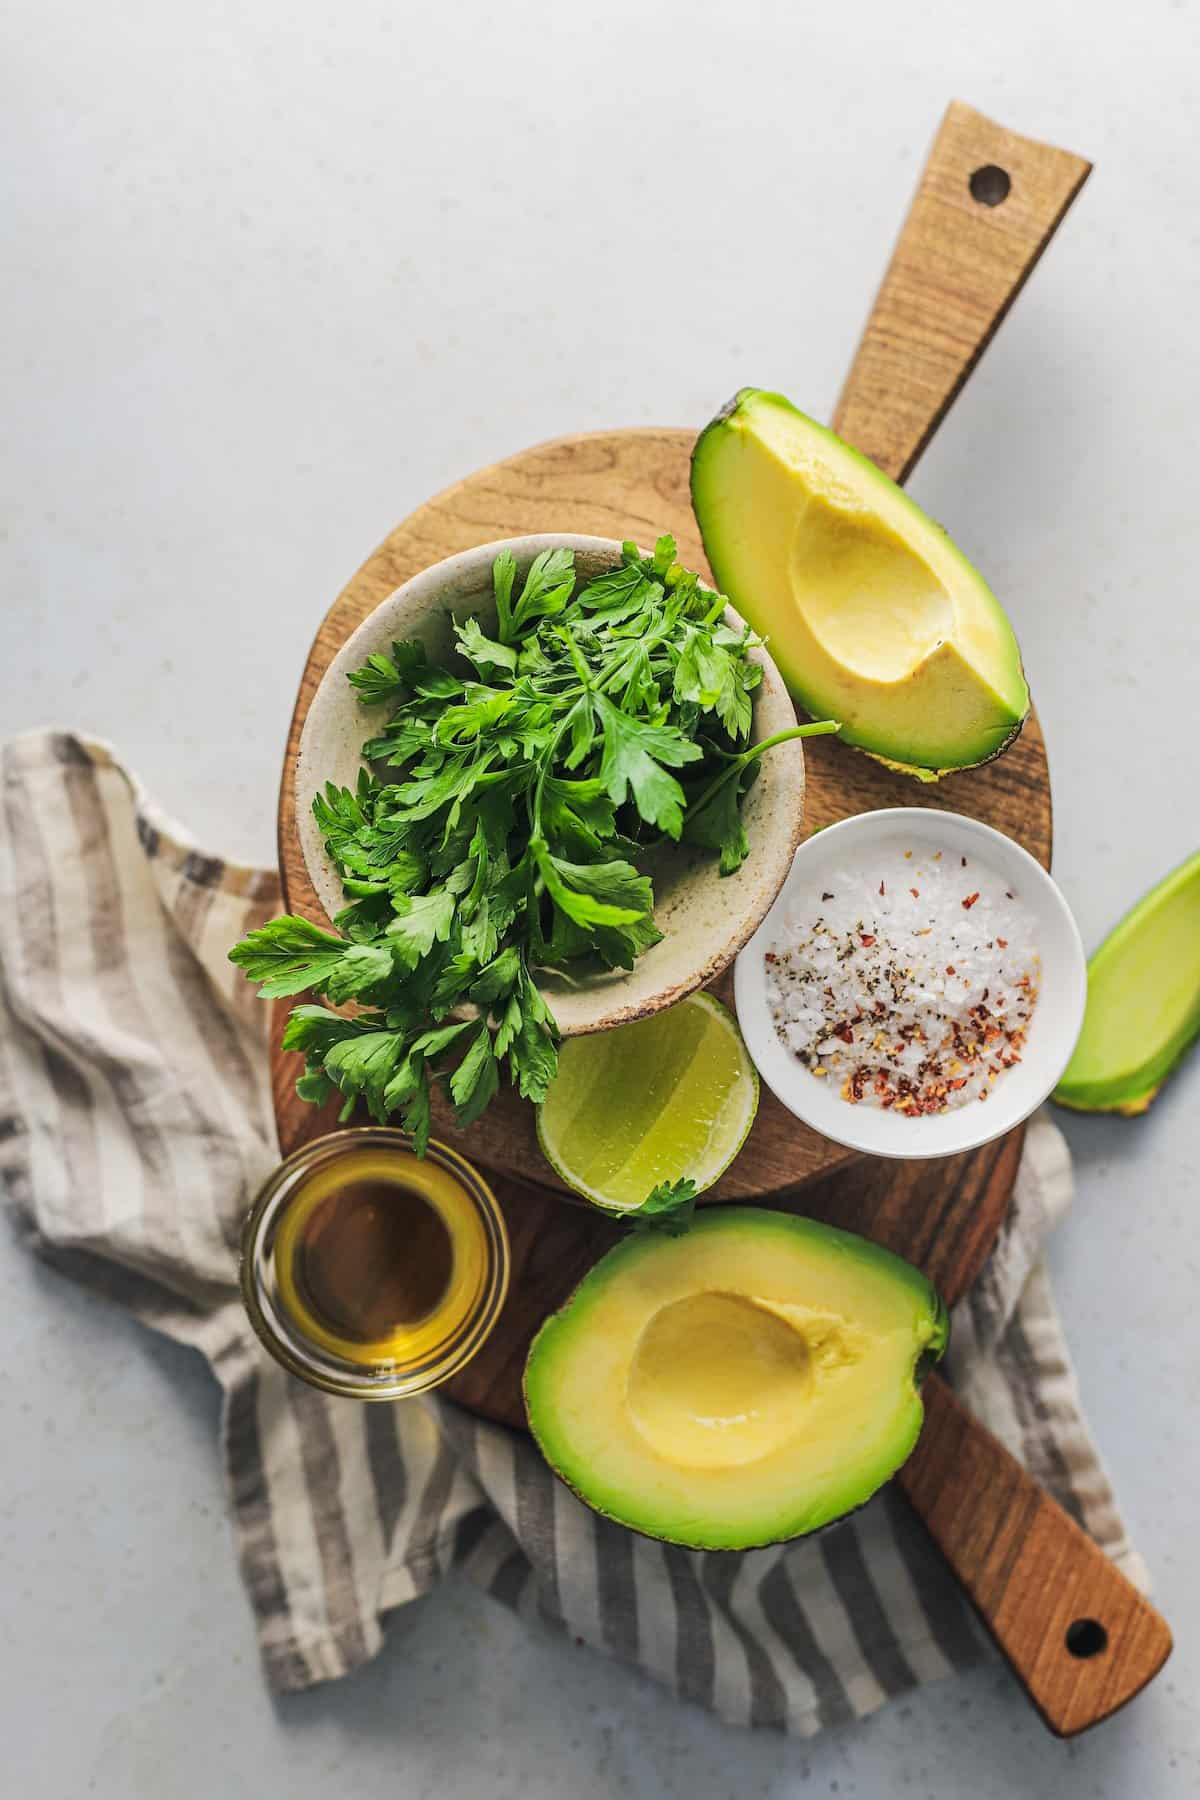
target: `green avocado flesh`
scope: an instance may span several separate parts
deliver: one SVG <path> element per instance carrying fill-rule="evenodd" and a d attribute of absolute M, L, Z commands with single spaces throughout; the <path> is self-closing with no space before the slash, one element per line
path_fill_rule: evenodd
<path fill-rule="evenodd" d="M 762 636 L 798 704 L 811 714 L 841 720 L 843 740 L 925 781 L 996 757 L 1018 733 L 1030 706 L 1016 638 L 1003 611 L 984 581 L 942 530 L 877 467 L 777 394 L 746 388 L 700 435 L 692 457 L 692 501 L 715 581 Z"/>
<path fill-rule="evenodd" d="M 1053 1098 L 1065 1106 L 1085 1111 L 1144 1112 L 1200 1032 L 1200 855 L 1199 851 L 1140 900 L 1100 946 L 1089 962 L 1086 1012 L 1078 1043 Z"/>
<path fill-rule="evenodd" d="M 530 1426 L 548 1463 L 589 1505 L 617 1522 L 669 1542 L 697 1548 L 748 1548 L 814 1531 L 867 1500 L 907 1460 L 924 1418 L 918 1380 L 945 1349 L 949 1327 L 943 1301 L 919 1271 L 876 1244 L 820 1223 L 753 1207 L 704 1208 L 685 1235 L 634 1233 L 604 1257 L 535 1337 L 525 1369 L 525 1399 Z"/>

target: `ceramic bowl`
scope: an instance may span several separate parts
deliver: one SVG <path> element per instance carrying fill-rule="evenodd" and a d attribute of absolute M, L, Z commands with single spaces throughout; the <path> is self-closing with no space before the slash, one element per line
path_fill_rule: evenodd
<path fill-rule="evenodd" d="M 642 868 L 654 879 L 655 919 L 665 939 L 637 960 L 634 971 L 544 972 L 538 979 L 565 1035 L 601 1030 L 648 1015 L 675 1002 L 720 975 L 762 921 L 787 874 L 803 831 L 804 757 L 798 738 L 768 752 L 741 809 L 752 851 L 740 871 L 721 878 L 715 854 L 683 845 L 668 845 L 647 855 Z M 385 600 L 347 641 L 326 672 L 313 699 L 301 737 L 294 778 L 301 845 L 310 879 L 326 913 L 331 916 L 344 904 L 340 880 L 328 858 L 312 810 L 312 797 L 329 781 L 352 788 L 358 777 L 361 744 L 383 727 L 387 706 L 363 707 L 345 677 L 375 652 L 388 652 L 393 639 L 422 639 L 432 659 L 453 659 L 452 617 L 478 616 L 486 632 L 496 626 L 490 567 L 501 549 L 511 549 L 522 575 L 539 552 L 559 545 L 573 548 L 580 577 L 587 579 L 619 562 L 621 547 L 616 541 L 586 536 L 541 534 L 489 544 L 461 553 L 420 573 Z M 764 677 L 754 696 L 752 739 L 757 741 L 795 724 L 795 710 L 773 661 L 757 650 Z"/>
<path fill-rule="evenodd" d="M 1048 873 L 1019 845 L 991 827 L 963 815 L 922 808 L 894 808 L 857 815 L 816 833 L 799 848 L 787 879 L 759 929 L 739 955 L 735 977 L 736 1010 L 743 1036 L 763 1080 L 786 1108 L 825 1137 L 854 1150 L 888 1158 L 928 1158 L 967 1151 L 1000 1136 L 1027 1118 L 1054 1088 L 1069 1060 L 1082 1024 L 1086 995 L 1086 961 L 1079 932 L 1065 899 Z M 765 956 L 785 936 L 790 914 L 807 915 L 827 888 L 835 892 L 839 869 L 863 850 L 906 849 L 916 839 L 990 866 L 1029 910 L 1042 962 L 1040 989 L 1020 1063 L 1002 1072 L 986 1102 L 917 1118 L 841 1099 L 839 1083 L 815 1078 L 780 1040 L 771 1018 Z"/>

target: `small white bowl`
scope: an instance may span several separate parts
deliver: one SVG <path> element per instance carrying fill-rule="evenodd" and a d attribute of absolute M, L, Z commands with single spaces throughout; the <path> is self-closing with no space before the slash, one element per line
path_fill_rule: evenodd
<path fill-rule="evenodd" d="M 897 1159 L 928 1158 L 964 1152 L 999 1137 L 1026 1119 L 1050 1093 L 1067 1065 L 1082 1025 L 1086 996 L 1086 960 L 1078 929 L 1057 884 L 1023 848 L 991 827 L 966 816 L 924 808 L 894 808 L 856 815 L 814 834 L 797 851 L 788 877 L 764 920 L 736 960 L 735 994 L 738 1023 L 762 1079 L 787 1109 L 827 1139 L 863 1153 Z M 949 853 L 975 856 L 1011 885 L 1031 914 L 1042 961 L 1040 991 L 1020 1063 L 1003 1073 L 986 1102 L 916 1118 L 841 1100 L 838 1085 L 813 1077 L 780 1040 L 770 1014 L 765 955 L 786 932 L 789 900 L 805 887 L 823 886 L 845 860 L 867 848 L 907 847 L 915 839 L 932 841 Z"/>

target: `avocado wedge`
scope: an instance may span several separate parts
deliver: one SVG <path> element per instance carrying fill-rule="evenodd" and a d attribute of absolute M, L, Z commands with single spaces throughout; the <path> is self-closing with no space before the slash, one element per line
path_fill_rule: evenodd
<path fill-rule="evenodd" d="M 1144 896 L 1110 933 L 1089 961 L 1087 1002 L 1083 1026 L 1072 1058 L 1052 1097 L 1063 1106 L 1083 1111 L 1114 1111 L 1131 1116 L 1144 1112 L 1200 1032 L 1200 855 L 1199 851 Z"/>
<path fill-rule="evenodd" d="M 810 1220 L 747 1206 L 716 1207 L 700 1212 L 685 1236 L 633 1233 L 600 1261 L 534 1338 L 523 1379 L 529 1424 L 549 1464 L 590 1506 L 618 1522 L 664 1541 L 697 1548 L 747 1548 L 812 1532 L 866 1501 L 909 1456 L 922 1426 L 920 1380 L 945 1349 L 949 1323 L 941 1298 L 916 1268 L 865 1239 Z"/>
<path fill-rule="evenodd" d="M 876 466 L 777 394 L 746 387 L 699 436 L 693 453 L 691 479 L 693 505 L 715 581 L 767 642 L 795 700 L 808 713 L 842 720 L 842 739 L 925 782 L 998 756 L 1018 734 L 1031 705 L 1016 641 L 1004 612 L 982 578 L 940 527 Z"/>

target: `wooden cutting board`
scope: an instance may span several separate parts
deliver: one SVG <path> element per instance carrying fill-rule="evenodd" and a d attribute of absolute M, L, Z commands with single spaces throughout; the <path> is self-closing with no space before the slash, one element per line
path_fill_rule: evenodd
<path fill-rule="evenodd" d="M 1083 160 L 1008 133 L 956 102 L 946 115 L 843 392 L 833 424 L 897 479 L 904 478 L 937 427 L 1089 172 Z M 926 1386 L 927 1421 L 920 1445 L 900 1479 L 1047 1722 L 1058 1732 L 1073 1733 L 1124 1704 L 1160 1667 L 1171 1646 L 1166 1625 L 1093 1545 L 934 1376 Z M 346 638 L 380 601 L 420 570 L 453 553 L 491 540 L 544 530 L 652 541 L 663 530 L 675 534 L 684 564 L 705 569 L 687 490 L 692 431 L 651 428 L 558 439 L 478 472 L 419 508 L 384 540 L 341 593 L 319 629 L 306 665 L 288 739 L 279 809 L 280 864 L 287 907 L 325 924 L 299 848 L 293 775 L 301 730 L 319 681 Z M 953 1303 L 974 1279 L 1001 1227 L 1019 1160 L 1021 1132 L 961 1157 L 900 1165 L 855 1157 L 806 1130 L 766 1092 L 744 1151 L 708 1198 L 754 1199 L 829 1220 L 886 1244 L 919 1265 Z M 465 1135 L 442 1108 L 434 1131 L 487 1170 L 506 1217 L 512 1248 L 512 1287 L 501 1319 L 489 1341 L 447 1391 L 461 1404 L 512 1427 L 525 1426 L 519 1381 L 531 1335 L 618 1235 L 613 1224 L 553 1189 L 556 1179 L 537 1153 L 531 1109 L 509 1096 Z M 916 804 L 970 813 L 1020 841 L 1046 867 L 1052 846 L 1049 779 L 1040 727 L 1032 716 L 1017 744 L 998 762 L 924 788 L 829 739 L 809 741 L 807 822 L 810 829 L 873 807 Z M 301 1061 L 279 1047 L 290 1001 L 275 1008 L 271 1073 L 283 1153 L 336 1126 L 336 1108 L 307 1108 L 293 1093 Z M 1081 1623 L 1101 1626 L 1104 1653 L 1083 1658 L 1066 1648 Z M 729 999 L 728 975 L 715 989 Z"/>

